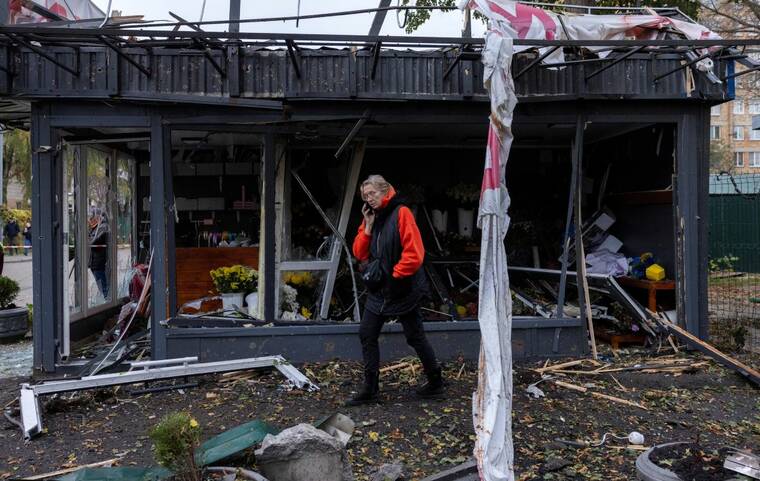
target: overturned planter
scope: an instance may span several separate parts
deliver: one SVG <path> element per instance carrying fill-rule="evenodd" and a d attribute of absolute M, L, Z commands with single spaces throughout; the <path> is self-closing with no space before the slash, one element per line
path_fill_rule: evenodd
<path fill-rule="evenodd" d="M 260 449 L 255 451 L 256 463 L 269 481 L 350 481 L 354 480 L 347 454 L 342 444 L 335 438 L 309 424 L 300 424 L 283 431 L 276 436 L 268 435 L 263 441 Z"/>
<path fill-rule="evenodd" d="M 28 309 L 25 307 L 17 307 L 0 310 L 0 340 L 6 340 L 24 336 L 28 329 Z"/>
<path fill-rule="evenodd" d="M 671 471 L 658 466 L 650 459 L 650 455 L 654 450 L 665 447 L 683 444 L 689 444 L 686 442 L 672 442 L 651 447 L 638 456 L 636 461 L 637 479 L 641 481 L 683 481 L 681 478 Z"/>

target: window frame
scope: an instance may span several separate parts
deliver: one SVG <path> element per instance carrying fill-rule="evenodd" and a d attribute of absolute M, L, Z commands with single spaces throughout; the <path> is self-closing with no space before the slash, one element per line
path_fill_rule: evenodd
<path fill-rule="evenodd" d="M 742 125 L 734 125 L 732 131 L 732 139 L 734 140 L 741 141 L 745 140 L 744 131 L 744 126 Z M 738 133 L 739 135 L 736 134 Z"/>
<path fill-rule="evenodd" d="M 749 152 L 749 167 L 758 168 L 760 168 L 760 151 L 751 151 L 753 152 Z"/>
<path fill-rule="evenodd" d="M 710 140 L 719 140 L 720 138 L 720 125 L 711 125 L 710 128 Z"/>

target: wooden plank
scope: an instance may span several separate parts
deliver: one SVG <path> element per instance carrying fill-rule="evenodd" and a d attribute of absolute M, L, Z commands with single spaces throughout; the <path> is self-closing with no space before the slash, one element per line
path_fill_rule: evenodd
<path fill-rule="evenodd" d="M 760 387 L 760 373 L 749 366 L 729 356 L 680 327 L 672 323 L 663 320 L 662 323 L 678 338 L 730 369 L 734 370 L 748 379 Z"/>

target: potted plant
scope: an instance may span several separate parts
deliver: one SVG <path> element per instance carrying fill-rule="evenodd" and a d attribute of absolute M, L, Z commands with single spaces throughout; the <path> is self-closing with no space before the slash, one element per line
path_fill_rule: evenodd
<path fill-rule="evenodd" d="M 473 184 L 460 183 L 447 189 L 446 193 L 454 201 L 457 206 L 457 217 L 460 236 L 470 238 L 473 233 L 473 218 L 474 210 L 477 206 L 480 196 L 480 190 L 477 185 Z"/>
<path fill-rule="evenodd" d="M 20 337 L 27 333 L 28 325 L 28 309 L 25 307 L 18 307 L 13 303 L 19 291 L 19 286 L 17 282 L 5 276 L 0 276 L 0 339 L 6 339 Z"/>
<path fill-rule="evenodd" d="M 234 266 L 221 267 L 210 271 L 211 278 L 217 291 L 221 294 L 223 304 L 223 308 L 227 309 L 235 305 L 242 308 L 245 294 L 254 290 L 257 288 L 258 273 L 255 269 L 241 265 L 232 265 Z"/>

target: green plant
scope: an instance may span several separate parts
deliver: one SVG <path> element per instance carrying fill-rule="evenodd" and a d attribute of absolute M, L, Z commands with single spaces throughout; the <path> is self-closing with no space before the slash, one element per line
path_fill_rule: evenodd
<path fill-rule="evenodd" d="M 0 206 L 0 217 L 3 223 L 7 223 L 12 220 L 16 220 L 20 227 L 24 228 L 23 227 L 27 222 L 31 222 L 32 215 L 30 210 L 22 209 L 11 209 L 4 206 Z"/>
<path fill-rule="evenodd" d="M 475 184 L 469 184 L 461 182 L 446 190 L 446 195 L 463 206 L 477 205 L 480 198 L 480 194 L 481 192 L 479 186 Z"/>
<path fill-rule="evenodd" d="M 4 276 L 0 276 L 0 309 L 6 309 L 10 307 L 15 299 L 19 291 L 19 286 L 17 282 L 9 278 Z"/>
<path fill-rule="evenodd" d="M 195 450 L 199 444 L 200 438 L 200 427 L 197 421 L 187 412 L 175 412 L 164 416 L 158 424 L 150 431 L 149 435 L 153 442 L 155 456 L 158 463 L 174 472 L 181 478 L 188 481 L 199 481 L 200 477 L 198 468 L 195 461 Z"/>
<path fill-rule="evenodd" d="M 733 271 L 737 262 L 739 261 L 739 257 L 730 254 L 717 258 L 710 258 L 708 261 L 708 267 L 710 272 L 729 271 Z"/>
<path fill-rule="evenodd" d="M 226 267 L 222 267 L 209 271 L 216 290 L 221 293 L 251 292 L 256 289 L 258 278 L 258 271 L 249 267 L 238 265 Z"/>
<path fill-rule="evenodd" d="M 33 325 L 33 304 L 27 304 L 28 314 L 28 328 L 31 329 Z"/>

